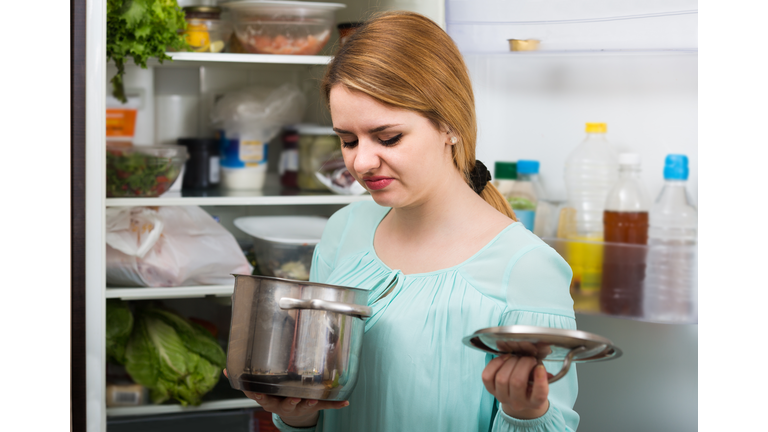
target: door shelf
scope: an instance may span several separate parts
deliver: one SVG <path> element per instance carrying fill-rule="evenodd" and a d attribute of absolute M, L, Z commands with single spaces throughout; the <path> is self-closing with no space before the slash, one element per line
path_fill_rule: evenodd
<path fill-rule="evenodd" d="M 671 324 L 698 324 L 698 296 L 697 267 L 698 248 L 696 244 L 654 246 L 620 243 L 611 243 L 546 237 L 542 239 L 563 257 L 573 271 L 570 293 L 573 299 L 575 312 L 590 315 L 610 316 L 647 322 Z"/>
<path fill-rule="evenodd" d="M 190 406 L 184 407 L 178 404 L 148 405 L 125 407 L 111 407 L 106 409 L 106 413 L 107 417 L 146 416 L 162 414 L 185 413 L 189 413 L 220 410 L 247 408 L 256 408 L 261 406 L 255 401 L 244 397 L 242 398 L 205 402 L 198 406 Z"/>

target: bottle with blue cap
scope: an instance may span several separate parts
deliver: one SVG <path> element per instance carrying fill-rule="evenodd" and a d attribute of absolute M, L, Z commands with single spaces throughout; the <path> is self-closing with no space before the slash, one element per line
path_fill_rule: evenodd
<path fill-rule="evenodd" d="M 519 221 L 529 230 L 533 232 L 534 230 L 536 212 L 539 200 L 544 199 L 542 186 L 538 180 L 539 162 L 535 160 L 517 160 L 517 177 L 511 191 L 507 194 L 507 199 L 515 214 Z"/>
<path fill-rule="evenodd" d="M 666 322 L 691 322 L 696 320 L 697 314 L 697 229 L 698 221 L 697 210 L 691 203 L 686 186 L 689 174 L 688 157 L 681 154 L 671 154 L 666 157 L 664 171 L 665 184 L 650 212 L 648 242 L 649 246 L 644 291 L 644 308 L 646 318 Z"/>

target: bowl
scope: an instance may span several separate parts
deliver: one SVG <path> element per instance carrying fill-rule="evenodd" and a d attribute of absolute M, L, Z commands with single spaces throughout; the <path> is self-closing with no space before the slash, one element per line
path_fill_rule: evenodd
<path fill-rule="evenodd" d="M 268 54 L 312 55 L 319 53 L 330 39 L 335 11 L 347 7 L 343 4 L 291 1 L 275 1 L 245 0 L 225 3 L 220 5 L 230 12 L 234 32 L 243 48 L 249 53 Z"/>
<path fill-rule="evenodd" d="M 327 222 L 327 218 L 312 216 L 251 216 L 234 219 L 234 225 L 252 238 L 258 271 L 263 275 L 295 280 L 305 281 L 309 280 L 309 274 L 315 247 L 320 240 L 323 231 Z"/>
<path fill-rule="evenodd" d="M 107 197 L 156 197 L 169 190 L 178 177 L 182 168 L 188 157 L 186 147 L 177 145 L 137 146 L 128 146 L 108 144 L 106 155 L 106 169 Z"/>

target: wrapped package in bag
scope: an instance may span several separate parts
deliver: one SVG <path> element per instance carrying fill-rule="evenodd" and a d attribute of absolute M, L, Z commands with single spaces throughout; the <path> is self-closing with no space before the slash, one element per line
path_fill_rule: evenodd
<path fill-rule="evenodd" d="M 106 277 L 108 285 L 123 286 L 164 287 L 198 285 L 226 285 L 234 283 L 231 274 L 250 274 L 252 269 L 234 237 L 207 213 L 198 206 L 170 206 L 166 207 L 138 207 L 106 208 Z"/>

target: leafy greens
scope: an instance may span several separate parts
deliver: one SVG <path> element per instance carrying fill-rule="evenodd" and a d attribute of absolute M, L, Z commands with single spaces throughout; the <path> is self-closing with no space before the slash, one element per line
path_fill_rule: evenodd
<path fill-rule="evenodd" d="M 123 84 L 124 66 L 127 59 L 132 57 L 136 65 L 147 68 L 146 61 L 153 56 L 161 61 L 171 58 L 165 54 L 167 48 L 182 50 L 187 48 L 182 32 L 186 27 L 185 15 L 175 0 L 107 0 L 107 60 L 113 60 L 117 68 L 117 73 L 111 80 L 113 87 L 113 95 L 123 103 L 127 101 Z"/>
<path fill-rule="evenodd" d="M 106 352 L 108 361 L 121 365 L 125 364 L 125 347 L 133 329 L 134 321 L 133 315 L 126 303 L 116 299 L 109 299 L 106 303 Z"/>
<path fill-rule="evenodd" d="M 226 367 L 226 355 L 212 335 L 203 327 L 190 322 L 174 313 L 156 308 L 147 308 L 137 310 L 134 328 L 125 350 L 125 369 L 135 382 L 149 388 L 152 401 L 157 404 L 173 398 L 179 401 L 182 406 L 191 405 L 199 405 L 202 401 L 202 396 L 211 390 L 219 380 L 222 368 Z"/>

